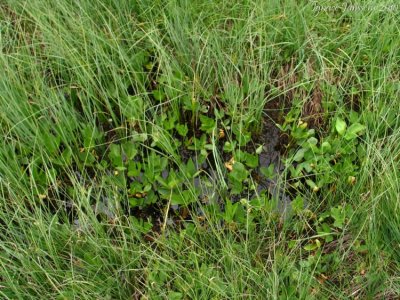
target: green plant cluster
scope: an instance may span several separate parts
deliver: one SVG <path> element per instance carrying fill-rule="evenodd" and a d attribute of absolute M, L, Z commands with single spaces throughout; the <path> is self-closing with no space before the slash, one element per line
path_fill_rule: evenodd
<path fill-rule="evenodd" d="M 356 183 L 360 168 L 366 156 L 365 150 L 365 146 L 360 142 L 360 138 L 365 132 L 366 127 L 360 123 L 360 117 L 359 113 L 352 111 L 348 114 L 347 121 L 338 115 L 333 121 L 327 133 L 320 137 L 314 128 L 309 128 L 307 122 L 300 120 L 297 121 L 292 117 L 293 111 L 287 115 L 284 125 L 279 127 L 289 134 L 291 139 L 291 146 L 286 163 L 292 181 L 291 186 L 295 188 L 300 188 L 305 186 L 315 192 L 319 192 L 322 188 L 335 191 L 338 184 L 345 182 L 352 186 Z"/>
<path fill-rule="evenodd" d="M 201 199 L 205 203 L 220 211 L 220 218 L 229 224 L 239 220 L 244 223 L 245 205 L 237 202 L 242 198 L 249 198 L 259 202 L 259 197 L 264 197 L 264 202 L 268 202 L 268 191 L 257 192 L 257 181 L 253 177 L 254 171 L 265 179 L 273 176 L 270 166 L 269 171 L 263 166 L 259 167 L 259 155 L 262 151 L 262 144 L 254 144 L 255 128 L 255 119 L 251 116 L 235 122 L 236 113 L 223 106 L 225 94 L 214 96 L 215 101 L 205 98 L 191 98 L 185 94 L 181 95 L 176 91 L 185 90 L 188 78 L 178 71 L 174 72 L 175 76 L 166 78 L 160 71 L 156 74 L 151 73 L 155 63 L 150 53 L 141 51 L 134 58 L 133 63 L 136 69 L 148 73 L 137 82 L 143 86 L 147 86 L 149 99 L 156 104 L 151 106 L 139 95 L 130 95 L 130 86 L 127 82 L 124 86 L 125 94 L 117 90 L 110 102 L 110 109 L 103 105 L 103 110 L 97 113 L 96 122 L 79 125 L 72 122 L 70 130 L 75 133 L 75 137 L 64 138 L 62 128 L 52 127 L 52 121 L 43 124 L 39 151 L 34 145 L 20 143 L 8 146 L 11 155 L 16 157 L 16 162 L 20 167 L 22 180 L 33 185 L 37 201 L 58 209 L 57 198 L 71 205 L 76 201 L 76 180 L 84 186 L 110 187 L 109 191 L 115 192 L 113 197 L 117 197 L 117 207 L 124 207 L 128 216 L 133 208 L 143 209 L 149 206 L 157 207 L 160 211 L 168 205 L 187 207 Z M 63 89 L 61 97 L 71 100 L 71 106 L 79 110 L 79 104 L 89 96 L 75 90 Z M 218 195 L 214 203 L 201 193 L 203 183 L 214 189 Z M 117 128 L 115 119 L 105 117 L 119 111 L 121 107 L 118 119 L 121 125 Z M 150 113 L 157 122 L 147 122 L 146 118 Z M 92 202 L 95 206 L 99 199 L 93 197 Z M 237 90 L 245 94 L 246 88 Z M 42 155 L 34 155 L 38 150 Z"/>

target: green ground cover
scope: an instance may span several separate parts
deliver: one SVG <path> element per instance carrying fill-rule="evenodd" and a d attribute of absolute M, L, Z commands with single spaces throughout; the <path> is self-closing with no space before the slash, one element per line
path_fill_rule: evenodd
<path fill-rule="evenodd" d="M 400 213 L 399 25 L 400 7 L 386 1 L 365 1 L 350 9 L 346 1 L 230 1 L 186 0 L 172 1 L 90 0 L 24 1 L 2 0 L 0 8 L 0 297 L 8 299 L 396 299 L 400 297 Z"/>

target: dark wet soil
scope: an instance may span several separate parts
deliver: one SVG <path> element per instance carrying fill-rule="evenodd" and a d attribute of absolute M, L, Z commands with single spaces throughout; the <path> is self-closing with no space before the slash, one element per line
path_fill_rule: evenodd
<path fill-rule="evenodd" d="M 278 200 L 278 206 L 280 211 L 285 210 L 290 201 L 290 197 L 284 192 L 284 187 L 282 184 L 282 179 L 284 168 L 281 158 L 286 153 L 286 147 L 288 144 L 288 137 L 280 131 L 276 124 L 283 123 L 284 116 L 287 112 L 288 108 L 285 101 L 280 101 L 280 99 L 275 99 L 267 103 L 264 112 L 265 116 L 263 120 L 263 126 L 257 142 L 263 144 L 263 150 L 259 157 L 259 166 L 269 168 L 272 164 L 274 172 L 273 178 L 267 178 L 258 182 L 258 191 L 267 190 L 274 199 Z"/>

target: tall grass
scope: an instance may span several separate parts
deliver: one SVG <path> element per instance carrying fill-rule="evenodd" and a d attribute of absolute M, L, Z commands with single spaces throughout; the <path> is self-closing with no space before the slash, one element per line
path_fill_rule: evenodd
<path fill-rule="evenodd" d="M 305 299 L 324 298 L 345 299 L 354 297 L 387 299 L 399 297 L 400 224 L 399 203 L 399 67 L 398 11 L 372 11 L 333 13 L 316 13 L 312 5 L 302 1 L 146 1 L 38 1 L 8 1 L 0 3 L 0 123 L 1 127 L 0 166 L 0 296 L 9 299 L 53 298 L 60 299 L 231 299 L 254 298 L 289 299 L 295 297 Z M 69 180 L 74 192 L 70 200 L 77 218 L 71 222 L 63 212 L 65 191 L 52 172 L 51 149 L 45 146 L 58 135 L 66 148 L 79 149 L 84 143 L 83 130 L 107 123 L 109 132 L 118 131 L 125 139 L 134 133 L 122 116 L 129 106 L 129 89 L 144 100 L 136 113 L 142 128 L 153 128 L 153 134 L 159 134 L 167 157 L 179 164 L 180 154 L 163 129 L 157 113 L 167 109 L 178 115 L 185 97 L 203 104 L 212 104 L 213 96 L 222 92 L 222 101 L 233 122 L 260 132 L 267 102 L 278 99 L 301 109 L 307 104 L 315 87 L 320 88 L 326 103 L 323 128 L 330 128 L 331 117 L 352 107 L 358 110 L 368 129 L 363 141 L 366 155 L 354 188 L 338 182 L 338 192 L 318 197 L 313 194 L 305 195 L 310 210 L 318 212 L 335 205 L 349 203 L 356 208 L 335 249 L 338 254 L 333 275 L 338 284 L 324 284 L 317 275 L 317 268 L 307 268 L 304 263 L 303 236 L 297 237 L 291 249 L 287 247 L 287 234 L 295 222 L 265 213 L 257 231 L 249 227 L 243 235 L 221 229 L 219 220 L 196 221 L 180 231 L 168 227 L 154 240 L 145 240 L 135 223 L 122 212 L 118 191 L 112 186 L 97 179 L 106 171 L 99 170 L 94 174 L 79 174 L 69 167 L 63 168 L 64 180 Z M 137 64 L 143 51 L 150 53 L 156 63 L 148 68 L 165 78 L 165 84 L 176 88 L 176 96 L 162 105 L 154 101 L 146 84 L 147 73 Z M 39 163 L 43 164 L 46 184 L 54 188 L 57 205 L 46 204 L 40 185 L 32 175 Z M 106 196 L 114 207 L 112 222 L 99 221 L 92 207 L 94 200 Z M 213 152 L 219 171 L 214 190 L 224 189 L 223 160 L 215 146 Z M 361 256 L 349 255 L 357 240 L 363 240 L 368 249 Z M 366 274 L 361 280 L 345 281 L 360 272 Z M 31 153 L 22 166 L 20 160 L 24 153 Z M 176 79 L 176 72 L 185 74 L 185 79 Z M 248 92 L 244 95 L 243 88 L 247 83 Z M 233 133 L 226 128 L 228 138 Z"/>

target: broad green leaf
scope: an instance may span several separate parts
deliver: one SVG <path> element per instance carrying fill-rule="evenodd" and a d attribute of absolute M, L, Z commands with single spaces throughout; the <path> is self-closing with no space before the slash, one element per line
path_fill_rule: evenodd
<path fill-rule="evenodd" d="M 200 119 L 201 123 L 200 129 L 206 132 L 210 132 L 214 129 L 216 124 L 214 119 L 208 117 L 203 115 L 200 115 Z"/>
<path fill-rule="evenodd" d="M 182 293 L 173 291 L 169 292 L 167 299 L 172 300 L 179 300 L 184 298 L 182 297 L 184 297 Z"/>
<path fill-rule="evenodd" d="M 298 196 L 291 202 L 291 204 L 292 208 L 295 213 L 297 213 L 301 212 L 304 208 L 304 201 L 302 197 Z"/>
<path fill-rule="evenodd" d="M 256 151 L 255 149 L 256 154 L 260 155 L 262 153 L 263 149 L 263 146 L 265 145 L 260 145 L 260 146 L 256 148 Z"/>
<path fill-rule="evenodd" d="M 260 171 L 262 175 L 263 175 L 267 178 L 272 179 L 276 174 L 274 170 L 274 164 L 272 163 L 267 167 L 260 167 Z"/>
<path fill-rule="evenodd" d="M 66 166 L 69 166 L 71 164 L 72 160 L 72 152 L 71 148 L 67 147 L 69 148 L 67 148 L 63 151 L 61 157 L 62 155 L 62 158 Z"/>
<path fill-rule="evenodd" d="M 257 155 L 253 155 L 249 153 L 245 153 L 245 162 L 248 167 L 252 168 L 256 168 L 258 166 L 259 162 L 258 156 Z"/>
<path fill-rule="evenodd" d="M 122 148 L 127 159 L 130 160 L 131 160 L 137 155 L 138 151 L 136 148 L 134 143 L 130 142 L 125 142 L 122 144 Z"/>
<path fill-rule="evenodd" d="M 350 140 L 358 137 L 358 135 L 361 131 L 365 130 L 366 127 L 363 125 L 359 123 L 354 123 L 348 128 L 344 137 L 346 140 Z"/>
<path fill-rule="evenodd" d="M 177 124 L 175 127 L 176 131 L 177 129 L 178 134 L 182 136 L 182 137 L 186 137 L 186 136 L 188 132 L 188 126 L 186 124 L 182 125 L 183 124 Z"/>
<path fill-rule="evenodd" d="M 231 173 L 229 173 L 229 176 L 233 179 L 237 181 L 241 182 L 247 178 L 248 174 L 248 172 L 243 164 L 239 162 L 235 162 L 233 165 L 233 169 Z"/>
<path fill-rule="evenodd" d="M 223 150 L 225 152 L 230 152 L 234 151 L 236 145 L 236 141 L 231 142 L 233 143 L 226 141 L 224 145 Z"/>
<path fill-rule="evenodd" d="M 307 180 L 306 181 L 307 185 L 309 186 L 313 189 L 319 188 L 318 187 L 314 181 L 309 179 Z"/>
<path fill-rule="evenodd" d="M 317 145 L 318 141 L 315 137 L 310 137 L 307 141 L 309 145 Z"/>
<path fill-rule="evenodd" d="M 147 140 L 148 139 L 148 135 L 145 133 L 135 133 L 137 134 L 133 134 L 131 138 L 133 140 L 131 141 L 138 142 L 143 142 Z"/>
<path fill-rule="evenodd" d="M 185 191 L 180 191 L 172 193 L 171 198 L 171 204 L 174 205 L 187 205 L 197 200 L 197 197 L 193 195 L 192 195 L 191 191 L 187 190 L 183 190 Z"/>
<path fill-rule="evenodd" d="M 141 164 L 139 162 L 135 162 L 131 160 L 129 163 L 128 168 L 128 176 L 131 177 L 139 176 L 141 171 Z"/>
<path fill-rule="evenodd" d="M 153 96 L 155 100 L 162 102 L 164 100 L 165 96 L 164 92 L 161 90 L 153 90 Z"/>
<path fill-rule="evenodd" d="M 56 153 L 60 145 L 61 141 L 61 137 L 59 136 L 54 136 L 54 135 L 50 133 L 47 133 L 43 135 L 43 143 L 45 147 L 45 149 L 49 152 L 47 153 L 51 155 Z"/>
<path fill-rule="evenodd" d="M 335 220 L 333 225 L 336 227 L 341 228 L 343 228 L 344 223 L 345 219 L 345 214 L 341 206 L 336 207 L 338 208 L 332 207 L 331 210 L 331 215 L 334 219 Z"/>
<path fill-rule="evenodd" d="M 109 155 L 108 155 L 114 167 L 123 167 L 123 162 L 121 153 L 121 149 L 120 145 L 115 144 L 111 144 L 109 150 Z"/>
<path fill-rule="evenodd" d="M 326 141 L 322 143 L 321 148 L 323 153 L 328 153 L 330 152 L 332 148 L 330 143 Z"/>
<path fill-rule="evenodd" d="M 130 96 L 124 101 L 126 101 L 125 105 L 123 107 L 123 114 L 130 120 L 140 119 L 144 117 L 143 116 L 145 106 L 145 102 L 142 97 L 136 96 Z"/>
<path fill-rule="evenodd" d="M 304 155 L 306 151 L 306 149 L 302 148 L 300 149 L 299 149 L 296 153 L 293 158 L 294 161 L 299 162 L 304 158 Z"/>
<path fill-rule="evenodd" d="M 315 244 L 313 243 L 311 243 L 309 244 L 305 246 L 304 245 L 304 250 L 309 251 L 310 251 L 314 250 L 318 248 L 318 246 L 315 242 Z"/>
<path fill-rule="evenodd" d="M 192 159 L 193 158 L 189 158 L 188 162 L 187 162 L 185 170 L 187 172 L 185 172 L 187 177 L 190 178 L 194 177 L 194 176 L 196 172 L 197 171 L 194 163 Z"/>
<path fill-rule="evenodd" d="M 336 120 L 335 126 L 336 130 L 339 134 L 343 136 L 345 132 L 347 127 L 346 122 L 342 119 L 338 117 Z"/>

